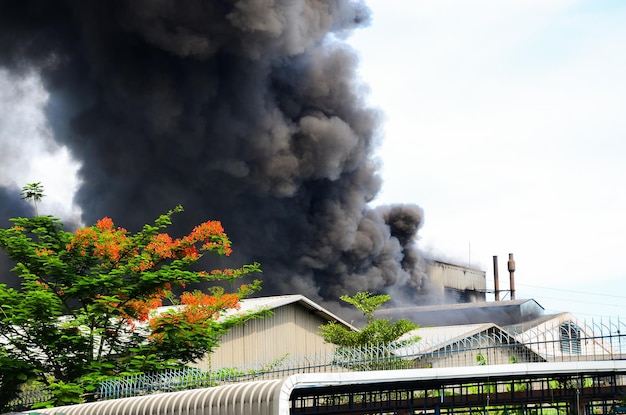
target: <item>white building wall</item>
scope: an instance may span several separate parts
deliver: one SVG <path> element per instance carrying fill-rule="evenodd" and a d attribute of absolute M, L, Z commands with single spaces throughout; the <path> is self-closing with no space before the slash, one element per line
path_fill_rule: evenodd
<path fill-rule="evenodd" d="M 335 349 L 333 345 L 325 343 L 320 333 L 320 326 L 328 321 L 304 307 L 299 306 L 296 302 L 273 310 L 273 315 L 260 319 L 250 320 L 245 325 L 234 328 L 221 339 L 220 346 L 210 356 L 194 365 L 204 370 L 231 367 L 241 368 L 275 363 L 282 359 L 329 352 Z"/>

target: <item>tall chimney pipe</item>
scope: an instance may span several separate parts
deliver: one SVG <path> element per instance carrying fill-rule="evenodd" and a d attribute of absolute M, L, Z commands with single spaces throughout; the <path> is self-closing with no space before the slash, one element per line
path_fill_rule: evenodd
<path fill-rule="evenodd" d="M 514 278 L 515 266 L 515 262 L 513 258 L 513 254 L 509 252 L 508 269 L 510 276 L 510 284 L 511 300 L 515 300 L 515 282 Z"/>
<path fill-rule="evenodd" d="M 495 302 L 496 301 L 500 301 L 499 281 L 498 270 L 498 258 L 497 256 L 493 256 L 494 281 Z"/>

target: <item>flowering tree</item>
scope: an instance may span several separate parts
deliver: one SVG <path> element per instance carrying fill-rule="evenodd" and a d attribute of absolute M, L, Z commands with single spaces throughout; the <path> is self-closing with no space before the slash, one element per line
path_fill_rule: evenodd
<path fill-rule="evenodd" d="M 187 235 L 175 239 L 162 230 L 171 224 L 171 216 L 183 208 L 177 207 L 135 234 L 115 225 L 111 219 L 103 218 L 94 225 L 71 232 L 64 231 L 60 221 L 50 216 L 11 219 L 14 226 L 0 230 L 0 245 L 16 263 L 13 271 L 20 277 L 21 287 L 17 290 L 0 283 L 0 395 L 4 393 L 5 402 L 17 392 L 16 385 L 29 379 L 37 378 L 60 397 L 55 404 L 81 400 L 93 390 L 102 377 L 130 373 L 139 373 L 179 367 L 202 357 L 216 347 L 220 336 L 230 328 L 257 315 L 237 315 L 217 320 L 223 310 L 238 308 L 239 300 L 261 288 L 258 280 L 240 286 L 230 293 L 217 285 L 206 292 L 185 290 L 187 285 L 204 281 L 233 281 L 260 271 L 257 263 L 234 269 L 195 271 L 191 268 L 206 252 L 227 255 L 231 254 L 231 243 L 218 221 L 207 221 L 197 226 Z M 173 306 L 155 310 L 165 303 Z"/>

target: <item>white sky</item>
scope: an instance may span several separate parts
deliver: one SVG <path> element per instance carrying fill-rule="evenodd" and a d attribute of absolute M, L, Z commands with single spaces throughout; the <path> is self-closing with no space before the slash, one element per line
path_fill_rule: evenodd
<path fill-rule="evenodd" d="M 385 113 L 384 140 L 380 150 L 385 185 L 376 203 L 416 203 L 425 209 L 425 224 L 420 232 L 419 247 L 446 260 L 486 270 L 488 287 L 493 287 L 493 255 L 499 256 L 500 288 L 508 288 L 507 254 L 515 253 L 517 298 L 535 298 L 548 312 L 571 311 L 583 318 L 626 314 L 626 274 L 623 260 L 626 256 L 626 139 L 626 24 L 626 2 L 558 0 L 470 1 L 430 0 L 368 0 L 373 13 L 373 25 L 356 33 L 350 40 L 361 56 L 361 75 L 371 88 L 370 101 Z"/>

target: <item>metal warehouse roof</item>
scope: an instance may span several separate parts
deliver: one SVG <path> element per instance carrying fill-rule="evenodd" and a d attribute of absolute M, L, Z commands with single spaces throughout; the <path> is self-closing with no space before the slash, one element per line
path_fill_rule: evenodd
<path fill-rule="evenodd" d="M 454 343 L 471 337 L 481 333 L 492 332 L 500 339 L 508 339 L 515 342 L 515 338 L 510 334 L 500 327 L 492 323 L 484 323 L 480 324 L 457 325 L 419 328 L 406 333 L 397 340 L 408 340 L 417 336 L 420 340 L 414 345 L 409 345 L 405 347 L 399 347 L 394 353 L 400 356 L 413 354 L 417 349 L 422 354 L 437 350 Z"/>
<path fill-rule="evenodd" d="M 292 295 L 282 295 L 241 299 L 239 309 L 229 309 L 222 313 L 222 317 L 227 317 L 231 315 L 242 314 L 264 310 L 273 310 L 288 305 L 296 303 L 308 309 L 314 313 L 329 321 L 335 321 L 354 331 L 358 331 L 358 329 L 339 317 L 302 295 L 298 294 Z M 164 306 L 158 308 L 156 312 L 160 313 L 179 306 Z"/>
<path fill-rule="evenodd" d="M 248 311 L 256 311 L 266 309 L 272 310 L 290 304 L 297 303 L 329 321 L 335 321 L 356 331 L 357 329 L 347 322 L 319 305 L 306 297 L 299 294 L 294 295 L 283 295 L 263 297 L 253 298 L 249 298 L 241 300 L 241 308 L 237 312 Z"/>
<path fill-rule="evenodd" d="M 394 308 L 382 308 L 376 312 L 376 316 L 385 318 L 391 316 L 395 318 L 404 318 L 424 326 L 429 325 L 451 325 L 485 323 L 494 323 L 500 326 L 516 324 L 534 319 L 543 315 L 544 311 L 543 307 L 533 299 L 521 299 L 517 300 L 482 302 L 475 302 Z"/>
<path fill-rule="evenodd" d="M 449 326 L 425 327 L 419 328 L 406 333 L 398 339 L 403 340 L 419 336 L 420 340 L 428 344 L 440 344 L 443 342 L 452 342 L 464 338 L 469 337 L 475 334 L 483 332 L 495 327 L 499 330 L 503 329 L 492 323 L 484 323 L 480 324 L 456 325 Z"/>
<path fill-rule="evenodd" d="M 542 310 L 544 309 L 535 299 L 518 299 L 514 300 L 493 301 L 485 302 L 475 302 L 463 303 L 445 304 L 397 308 L 381 309 L 378 311 L 382 314 L 390 313 L 397 310 L 406 311 L 437 311 L 456 310 L 479 309 L 494 309 L 514 307 L 518 307 L 527 304 L 532 304 Z"/>

